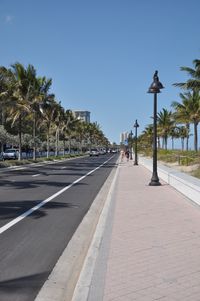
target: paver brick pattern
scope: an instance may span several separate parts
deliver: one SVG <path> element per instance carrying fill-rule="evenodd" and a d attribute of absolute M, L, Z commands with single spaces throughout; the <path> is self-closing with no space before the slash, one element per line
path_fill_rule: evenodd
<path fill-rule="evenodd" d="M 110 244 L 105 281 L 104 297 L 103 301 L 150 301 L 154 300 L 169 301 L 200 301 L 200 208 L 189 200 L 184 196 L 166 183 L 162 182 L 162 186 L 153 187 L 148 185 L 152 174 L 142 166 L 134 166 L 131 161 L 121 163 L 116 188 L 116 201 L 111 240 Z"/>

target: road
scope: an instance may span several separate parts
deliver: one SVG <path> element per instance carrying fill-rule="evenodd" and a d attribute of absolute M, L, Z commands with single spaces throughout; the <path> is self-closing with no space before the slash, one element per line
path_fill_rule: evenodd
<path fill-rule="evenodd" d="M 0 173 L 0 274 L 0 301 L 30 301 L 34 300 L 38 292 L 52 270 L 56 263 L 99 191 L 114 166 L 118 156 L 108 154 L 97 157 L 85 157 L 49 164 L 40 164 L 32 166 L 20 167 L 14 170 L 5 171 Z"/>

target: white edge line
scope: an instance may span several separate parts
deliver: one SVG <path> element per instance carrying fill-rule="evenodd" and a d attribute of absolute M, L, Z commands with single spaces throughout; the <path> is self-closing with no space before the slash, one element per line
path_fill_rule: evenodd
<path fill-rule="evenodd" d="M 43 206 L 47 203 L 61 194 L 88 176 L 100 168 L 104 165 L 109 161 L 111 160 L 113 156 L 100 165 L 83 176 L 79 178 L 69 185 L 65 187 L 59 191 L 48 198 L 44 200 L 37 205 L 33 207 L 16 218 L 3 226 L 0 229 L 0 234 L 1 234 L 28 216 Z"/>

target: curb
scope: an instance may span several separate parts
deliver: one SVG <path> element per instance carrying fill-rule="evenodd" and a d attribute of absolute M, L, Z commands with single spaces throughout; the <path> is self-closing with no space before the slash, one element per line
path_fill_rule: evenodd
<path fill-rule="evenodd" d="M 103 237 L 109 212 L 113 198 L 114 189 L 116 184 L 117 176 L 118 178 L 119 167 L 118 167 L 109 190 L 106 200 L 97 225 L 92 241 L 87 254 L 76 286 L 74 292 L 73 296 L 72 301 L 87 301 L 89 295 L 93 277 L 93 272 L 94 274 L 95 267 L 100 250 Z"/>
<path fill-rule="evenodd" d="M 193 202 L 198 205 L 200 205 L 200 179 L 194 177 L 183 172 L 178 171 L 170 167 L 165 166 L 161 164 L 158 164 L 158 173 L 159 177 L 171 186 L 188 198 Z M 140 157 L 140 163 L 146 168 L 151 171 L 152 171 L 152 160 L 148 159 L 144 157 Z"/>

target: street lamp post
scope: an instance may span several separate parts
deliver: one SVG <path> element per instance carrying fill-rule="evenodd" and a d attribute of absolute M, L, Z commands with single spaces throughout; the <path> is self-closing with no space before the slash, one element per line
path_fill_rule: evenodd
<path fill-rule="evenodd" d="M 162 89 L 164 88 L 162 84 L 159 80 L 158 73 L 158 71 L 155 71 L 153 78 L 153 81 L 150 87 L 149 88 L 148 93 L 153 93 L 154 95 L 154 108 L 153 127 L 153 171 L 151 181 L 149 184 L 151 186 L 157 186 L 161 185 L 159 181 L 158 175 L 157 172 L 157 93 L 160 93 L 160 89 Z"/>
<path fill-rule="evenodd" d="M 130 146 L 131 144 L 130 151 L 130 160 L 134 159 L 132 157 L 132 141 L 133 133 L 131 129 L 129 136 L 130 138 Z"/>
<path fill-rule="evenodd" d="M 138 165 L 138 161 L 137 150 L 137 129 L 139 126 L 139 125 L 137 121 L 137 118 L 134 125 L 135 129 L 135 158 L 134 165 Z"/>

